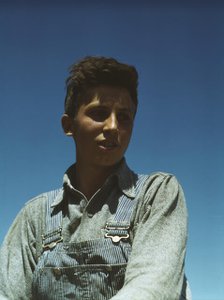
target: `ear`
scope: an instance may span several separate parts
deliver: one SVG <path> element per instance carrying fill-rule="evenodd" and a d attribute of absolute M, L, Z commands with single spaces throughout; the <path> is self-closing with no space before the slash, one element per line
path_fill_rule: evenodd
<path fill-rule="evenodd" d="M 65 135 L 69 136 L 73 136 L 73 124 L 74 120 L 69 116 L 67 114 L 63 114 L 61 120 L 62 127 L 64 131 Z"/>

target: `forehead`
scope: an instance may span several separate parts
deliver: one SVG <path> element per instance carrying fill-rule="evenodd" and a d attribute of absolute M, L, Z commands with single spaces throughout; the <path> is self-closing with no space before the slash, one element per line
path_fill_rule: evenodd
<path fill-rule="evenodd" d="M 135 111 L 135 106 L 127 89 L 121 87 L 117 87 L 102 85 L 103 86 L 98 86 L 90 89 L 88 93 L 88 99 L 86 104 L 89 105 L 96 105 L 111 106 L 115 106 L 128 109 Z"/>

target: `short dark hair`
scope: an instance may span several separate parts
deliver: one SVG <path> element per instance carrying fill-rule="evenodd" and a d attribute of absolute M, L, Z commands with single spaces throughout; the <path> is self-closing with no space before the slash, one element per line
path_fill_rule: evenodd
<path fill-rule="evenodd" d="M 84 102 L 86 94 L 90 88 L 96 87 L 100 85 L 106 85 L 119 87 L 126 88 L 130 94 L 131 98 L 135 105 L 137 111 L 138 100 L 137 96 L 138 78 L 138 74 L 134 66 L 118 62 L 116 59 L 108 57 L 96 56 L 87 56 L 78 62 L 72 65 L 69 70 L 69 76 L 66 81 L 66 85 L 67 91 L 65 99 L 65 113 L 72 117 L 74 117 L 80 105 Z"/>

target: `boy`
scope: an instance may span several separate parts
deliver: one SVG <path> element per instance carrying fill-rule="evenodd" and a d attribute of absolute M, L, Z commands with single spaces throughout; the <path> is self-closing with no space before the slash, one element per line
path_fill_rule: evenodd
<path fill-rule="evenodd" d="M 41 195 L 29 201 L 18 215 L 5 239 L 1 250 L 0 299 L 82 299 L 103 300 L 110 299 L 117 300 L 186 299 L 186 281 L 184 275 L 184 266 L 187 232 L 187 214 L 183 192 L 174 176 L 164 173 L 156 173 L 149 175 L 136 174 L 128 168 L 124 156 L 130 140 L 138 104 L 137 95 L 138 74 L 135 68 L 110 58 L 100 57 L 87 57 L 71 67 L 67 85 L 67 92 L 65 102 L 65 112 L 62 117 L 62 126 L 66 135 L 74 139 L 76 150 L 76 163 L 69 168 L 64 175 L 62 188 Z"/>

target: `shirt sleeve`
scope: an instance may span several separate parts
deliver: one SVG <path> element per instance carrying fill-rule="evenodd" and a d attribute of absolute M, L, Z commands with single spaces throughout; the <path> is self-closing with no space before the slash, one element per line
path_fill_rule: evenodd
<path fill-rule="evenodd" d="M 4 240 L 0 250 L 0 300 L 6 299 L 15 300 L 22 299 L 24 300 L 31 299 L 31 289 L 33 272 L 37 263 L 36 244 L 37 243 L 36 234 L 32 221 L 36 219 L 37 211 L 29 209 L 29 205 L 26 205 L 17 216 L 10 228 Z"/>
<path fill-rule="evenodd" d="M 160 299 L 169 300 L 180 299 L 181 292 L 184 278 L 184 264 L 186 248 L 187 232 L 187 213 L 183 191 L 181 187 L 174 176 L 166 175 L 160 184 L 155 184 L 145 192 L 143 203 L 139 217 L 138 224 L 133 241 L 132 252 L 127 267 L 125 278 L 124 287 L 110 300 L 156 300 Z"/>

